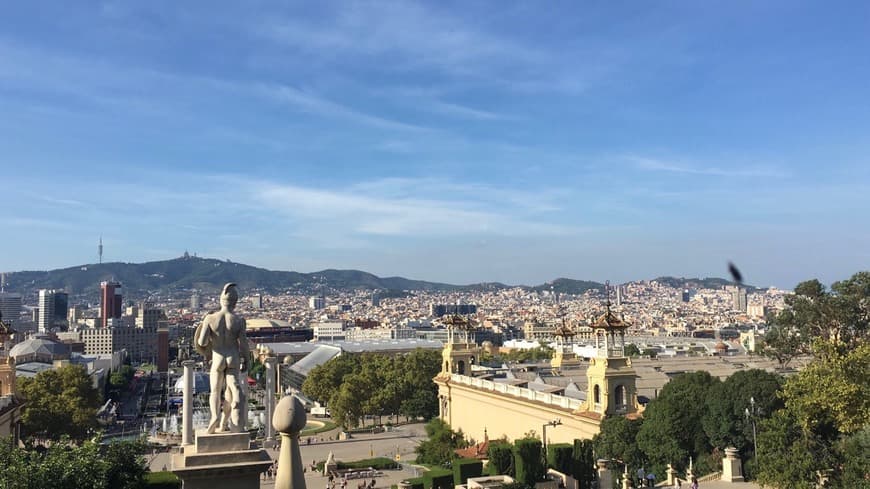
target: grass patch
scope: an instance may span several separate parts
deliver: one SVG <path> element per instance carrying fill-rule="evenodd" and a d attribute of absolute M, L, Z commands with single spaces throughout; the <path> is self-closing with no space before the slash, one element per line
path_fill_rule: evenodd
<path fill-rule="evenodd" d="M 159 472 L 151 472 L 146 474 L 145 481 L 145 489 L 180 489 L 182 486 L 181 480 L 171 472 L 165 471 Z"/>
<path fill-rule="evenodd" d="M 300 434 L 300 436 L 309 436 L 332 430 L 338 426 L 334 422 L 330 421 L 319 421 L 323 423 L 323 426 L 310 428 L 310 429 L 303 430 Z"/>

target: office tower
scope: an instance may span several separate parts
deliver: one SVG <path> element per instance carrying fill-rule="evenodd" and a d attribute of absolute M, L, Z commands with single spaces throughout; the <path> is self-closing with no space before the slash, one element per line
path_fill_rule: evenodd
<path fill-rule="evenodd" d="M 102 327 L 106 327 L 109 322 L 109 318 L 120 318 L 122 310 L 122 303 L 121 284 L 113 281 L 101 282 L 101 313 L 100 318 Z"/>
<path fill-rule="evenodd" d="M 737 287 L 731 290 L 732 298 L 732 308 L 737 311 L 743 312 L 747 312 L 747 292 L 745 288 Z"/>
<path fill-rule="evenodd" d="M 49 332 L 54 328 L 66 329 L 68 325 L 67 321 L 68 305 L 68 295 L 60 291 L 45 289 L 39 290 L 39 300 L 38 304 L 39 310 L 37 323 L 39 332 Z"/>
<path fill-rule="evenodd" d="M 13 327 L 20 322 L 20 318 L 22 307 L 22 299 L 21 295 L 16 293 L 0 292 L 0 313 L 2 316 L 3 321 Z"/>
<path fill-rule="evenodd" d="M 689 302 L 691 297 L 690 290 L 688 289 L 684 289 L 682 293 L 682 302 Z"/>
<path fill-rule="evenodd" d="M 378 292 L 372 292 L 371 297 L 371 307 L 379 307 L 380 303 L 380 298 L 377 293 Z"/>
<path fill-rule="evenodd" d="M 263 309 L 263 301 L 262 294 L 256 294 L 251 297 L 251 304 L 253 308 L 259 309 Z"/>
<path fill-rule="evenodd" d="M 201 307 L 201 297 L 199 293 L 198 292 L 194 292 L 191 296 L 190 302 L 190 306 L 191 310 L 198 311 Z"/>
<path fill-rule="evenodd" d="M 321 296 L 313 296 L 309 298 L 309 308 L 314 310 L 318 310 L 326 308 L 326 302 L 325 297 Z"/>
<path fill-rule="evenodd" d="M 621 285 L 617 285 L 616 288 L 616 306 L 620 306 L 622 305 L 623 297 L 623 288 Z"/>
<path fill-rule="evenodd" d="M 135 318 L 135 324 L 137 328 L 146 328 L 157 329 L 160 319 L 163 315 L 163 311 L 150 305 L 143 304 L 138 308 L 138 312 Z"/>

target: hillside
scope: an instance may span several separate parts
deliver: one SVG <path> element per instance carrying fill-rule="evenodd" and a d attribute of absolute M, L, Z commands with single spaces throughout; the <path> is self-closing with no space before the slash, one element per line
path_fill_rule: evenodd
<path fill-rule="evenodd" d="M 737 283 L 729 280 L 714 277 L 700 278 L 690 278 L 663 276 L 652 280 L 674 288 L 683 289 L 721 289 L 727 285 L 737 285 Z M 756 287 L 748 285 L 742 285 L 750 291 L 756 290 Z"/>
<path fill-rule="evenodd" d="M 333 291 L 354 289 L 392 291 L 496 291 L 513 286 L 493 282 L 465 285 L 458 285 L 409 279 L 401 277 L 380 277 L 364 271 L 330 269 L 309 273 L 270 270 L 233 262 L 188 256 L 169 260 L 141 263 L 114 263 L 92 264 L 49 271 L 27 271 L 8 273 L 6 277 L 7 290 L 34 296 L 39 289 L 64 289 L 75 295 L 97 297 L 100 282 L 113 279 L 123 284 L 125 298 L 141 298 L 153 292 L 171 293 L 195 289 L 208 293 L 214 293 L 226 282 L 235 281 L 244 290 L 261 290 L 268 293 L 289 292 L 311 294 L 321 291 L 328 294 Z M 604 285 L 598 282 L 561 278 L 539 285 L 525 288 L 537 292 L 553 291 L 563 294 L 583 294 L 590 290 L 603 291 Z M 691 279 L 668 277 L 661 277 L 654 280 L 678 288 L 718 288 L 733 283 L 720 278 Z"/>

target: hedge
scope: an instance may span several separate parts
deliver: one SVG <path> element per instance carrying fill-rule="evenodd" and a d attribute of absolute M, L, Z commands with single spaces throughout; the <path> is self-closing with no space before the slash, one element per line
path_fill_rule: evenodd
<path fill-rule="evenodd" d="M 595 462 L 593 452 L 593 444 L 591 440 L 583 440 L 575 439 L 574 442 L 572 457 L 572 475 L 577 480 L 579 489 L 591 489 L 594 485 L 595 475 L 596 477 Z"/>
<path fill-rule="evenodd" d="M 347 462 L 337 461 L 337 469 L 363 469 L 372 468 L 376 470 L 383 470 L 396 469 L 400 468 L 400 464 L 392 459 L 385 457 L 375 457 L 377 458 L 364 459 L 351 462 Z M 319 472 L 323 472 L 325 461 L 320 461 L 316 463 L 316 470 Z"/>
<path fill-rule="evenodd" d="M 454 486 L 454 478 L 452 470 L 442 469 L 433 469 L 423 474 L 426 489 L 452 489 Z"/>
<path fill-rule="evenodd" d="M 425 485 L 425 481 L 423 477 L 418 477 L 416 478 L 411 478 L 404 481 L 411 485 L 411 489 L 424 489 Z"/>
<path fill-rule="evenodd" d="M 542 481 L 546 472 L 542 460 L 542 446 L 541 441 L 535 438 L 523 438 L 515 441 L 515 452 L 514 456 L 516 476 L 516 480 L 525 484 L 530 487 L 534 487 L 536 483 Z"/>
<path fill-rule="evenodd" d="M 481 461 L 474 459 L 462 459 L 453 461 L 454 483 L 456 485 L 465 484 L 469 478 L 480 477 L 482 474 L 483 465 Z"/>
<path fill-rule="evenodd" d="M 573 445 L 568 443 L 560 443 L 558 444 L 550 444 L 547 448 L 547 457 L 548 467 L 552 468 L 566 475 L 571 475 L 573 466 Z"/>
<path fill-rule="evenodd" d="M 514 476 L 513 451 L 513 447 L 509 444 L 505 442 L 491 442 L 488 448 L 487 456 L 489 457 L 488 470 L 490 475 L 505 475 Z"/>

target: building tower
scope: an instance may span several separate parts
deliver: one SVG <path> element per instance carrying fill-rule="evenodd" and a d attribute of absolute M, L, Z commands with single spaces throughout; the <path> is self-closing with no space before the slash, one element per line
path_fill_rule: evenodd
<path fill-rule="evenodd" d="M 102 327 L 107 327 L 111 321 L 110 318 L 120 318 L 122 314 L 122 303 L 121 284 L 114 281 L 106 281 L 101 283 L 101 310 L 100 318 Z"/>
<path fill-rule="evenodd" d="M 103 250 L 103 248 L 102 237 L 100 236 L 98 248 L 99 264 L 102 264 Z"/>
<path fill-rule="evenodd" d="M 22 298 L 20 294 L 0 291 L 0 313 L 7 324 L 14 326 L 19 324 L 22 307 Z"/>
<path fill-rule="evenodd" d="M 605 312 L 595 323 L 593 327 L 596 355 L 590 360 L 587 372 L 588 389 L 587 394 L 587 410 L 603 416 L 632 414 L 637 412 L 638 408 L 636 393 L 636 373 L 631 364 L 631 360 L 624 355 L 625 332 L 629 325 L 610 310 L 609 286 Z"/>
<path fill-rule="evenodd" d="M 442 351 L 442 374 L 448 376 L 452 374 L 471 375 L 471 366 L 475 364 L 479 356 L 479 350 L 472 336 L 474 325 L 468 318 L 458 315 L 450 315 L 443 320 L 448 330 L 448 339 Z"/>
<path fill-rule="evenodd" d="M 575 366 L 581 365 L 581 359 L 573 352 L 573 339 L 576 334 L 574 330 L 568 325 L 564 306 L 560 305 L 557 313 L 562 323 L 556 329 L 554 333 L 556 341 L 556 348 L 550 363 L 553 369 L 560 369 L 564 367 Z"/>

